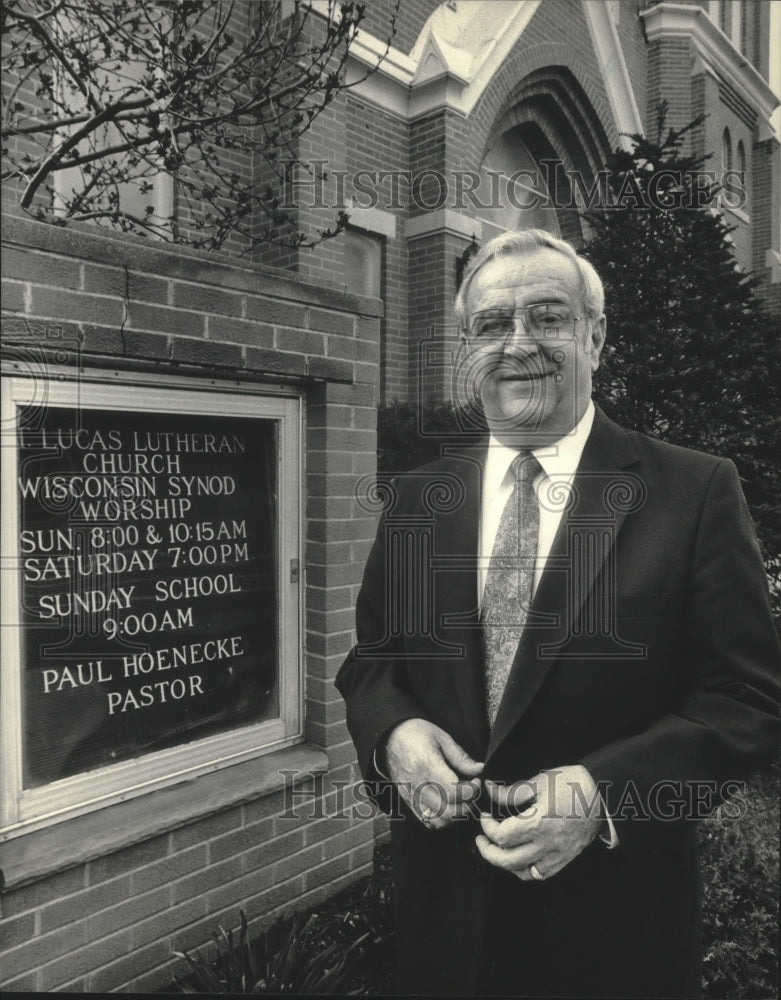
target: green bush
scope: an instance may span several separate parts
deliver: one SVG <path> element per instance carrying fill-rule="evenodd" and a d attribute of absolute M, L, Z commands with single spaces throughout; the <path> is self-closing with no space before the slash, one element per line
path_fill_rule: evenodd
<path fill-rule="evenodd" d="M 778 958 L 777 947 L 779 872 L 778 841 L 779 819 L 778 770 L 774 768 L 757 776 L 748 787 L 745 815 L 736 821 L 718 813 L 700 826 L 700 846 L 703 877 L 703 942 L 704 946 L 703 997 L 753 1000 L 778 996 Z"/>
<path fill-rule="evenodd" d="M 711 207 L 688 208 L 708 157 L 687 154 L 688 134 L 702 128 L 703 116 L 678 129 L 667 127 L 667 104 L 658 108 L 655 138 L 631 135 L 631 148 L 617 150 L 608 160 L 609 182 L 614 191 L 634 189 L 645 196 L 643 211 L 631 197 L 622 208 L 586 212 L 592 234 L 583 252 L 604 280 L 608 339 L 595 382 L 595 399 L 617 423 L 672 443 L 729 458 L 736 464 L 770 575 L 778 571 L 781 554 L 781 521 L 778 517 L 781 469 L 775 458 L 781 449 L 781 385 L 777 375 L 781 361 L 778 318 L 770 315 L 757 293 L 757 279 L 736 266 L 730 227 L 714 202 L 718 192 L 715 185 L 698 193 Z"/>
<path fill-rule="evenodd" d="M 448 402 L 427 402 L 420 412 L 415 404 L 395 400 L 378 408 L 377 445 L 378 472 L 393 473 L 410 470 L 440 457 L 442 445 L 458 433 L 458 418 L 453 405 Z"/>

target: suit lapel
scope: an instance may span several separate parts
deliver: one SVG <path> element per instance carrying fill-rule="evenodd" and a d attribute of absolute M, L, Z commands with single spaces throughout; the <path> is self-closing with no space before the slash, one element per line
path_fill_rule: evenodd
<path fill-rule="evenodd" d="M 598 410 L 573 483 L 572 506 L 563 515 L 543 573 L 532 602 L 530 615 L 519 645 L 489 741 L 487 759 L 491 756 L 517 724 L 557 660 L 568 657 L 568 648 L 581 626 L 582 612 L 607 559 L 626 515 L 642 495 L 642 483 L 633 473 L 620 472 L 636 462 L 636 454 L 627 434 Z M 614 596 L 608 585 L 606 597 L 612 600 Z"/>
<path fill-rule="evenodd" d="M 481 752 L 488 742 L 488 726 L 486 717 L 477 590 L 477 559 L 483 464 L 486 449 L 482 446 L 462 450 L 452 459 L 451 474 L 457 477 L 464 487 L 463 501 L 453 510 L 439 517 L 434 552 L 434 626 L 437 635 L 449 643 L 458 644 L 463 650 L 463 655 L 451 658 L 445 668 L 454 683 L 459 704 L 475 742 L 475 748 Z"/>

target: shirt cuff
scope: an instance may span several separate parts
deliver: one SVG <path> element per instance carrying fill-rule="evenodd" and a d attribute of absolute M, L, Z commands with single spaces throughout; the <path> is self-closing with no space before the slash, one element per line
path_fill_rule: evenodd
<path fill-rule="evenodd" d="M 372 758 L 373 769 L 382 780 L 390 781 L 389 777 L 379 765 L 379 761 L 377 748 L 375 747 Z M 611 831 L 612 829 L 612 822 L 611 824 Z"/>
<path fill-rule="evenodd" d="M 613 822 L 606 809 L 605 803 L 602 799 L 603 813 L 608 825 L 608 833 L 599 835 L 602 842 L 606 845 L 607 849 L 614 849 L 619 843 L 619 839 Z"/>

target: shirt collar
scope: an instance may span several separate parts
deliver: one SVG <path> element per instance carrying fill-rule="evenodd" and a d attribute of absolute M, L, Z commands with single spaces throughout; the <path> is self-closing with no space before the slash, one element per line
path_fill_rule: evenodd
<path fill-rule="evenodd" d="M 587 408 L 575 427 L 556 442 L 531 450 L 534 456 L 539 462 L 547 477 L 572 478 L 577 470 L 583 451 L 594 421 L 595 409 L 593 401 L 589 400 Z M 491 493 L 501 487 L 511 463 L 519 453 L 519 449 L 514 449 L 502 444 L 491 433 L 489 441 L 485 465 L 485 483 Z"/>

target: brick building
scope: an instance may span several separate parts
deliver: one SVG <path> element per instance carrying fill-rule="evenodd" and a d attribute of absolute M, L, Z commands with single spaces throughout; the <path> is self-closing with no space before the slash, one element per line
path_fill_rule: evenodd
<path fill-rule="evenodd" d="M 172 952 L 206 942 L 217 922 L 234 925 L 243 906 L 254 929 L 284 911 L 313 905 L 367 871 L 384 822 L 359 809 L 342 810 L 341 791 L 357 777 L 334 676 L 353 639 L 353 606 L 377 516 L 367 485 L 375 466 L 377 402 L 445 393 L 454 344 L 451 316 L 460 259 L 471 243 L 509 227 L 539 225 L 578 243 L 585 237 L 578 214 L 553 184 L 589 187 L 620 135 L 646 129 L 661 98 L 669 101 L 672 126 L 709 112 L 692 144 L 738 174 L 745 199 L 725 205 L 739 265 L 758 274 L 770 306 L 781 312 L 781 180 L 778 103 L 781 2 L 647 2 L 635 0 L 401 0 L 393 46 L 378 72 L 341 94 L 301 140 L 300 158 L 325 163 L 326 180 L 293 174 L 287 192 L 303 230 L 321 227 L 343 206 L 351 213 L 347 233 L 315 250 L 257 251 L 254 260 L 238 259 L 239 241 L 217 254 L 176 249 L 83 226 L 64 229 L 20 218 L 8 202 L 3 237 L 3 623 L 1 840 L 3 987 L 17 990 L 155 991 L 172 979 Z M 348 65 L 355 82 L 382 50 L 393 3 L 373 0 Z M 104 485 L 115 471 L 132 477 L 121 484 L 139 506 L 112 507 Z M 175 188 L 162 185 L 158 195 L 189 225 Z M 213 678 L 207 660 L 227 661 Z M 235 166 L 252 180 L 248 158 Z"/>
<path fill-rule="evenodd" d="M 484 241 L 505 227 L 539 225 L 579 244 L 585 236 L 566 178 L 576 172 L 588 192 L 608 152 L 624 141 L 622 133 L 651 132 L 660 100 L 669 103 L 668 125 L 679 127 L 706 111 L 706 123 L 691 137 L 692 153 L 714 153 L 706 168 L 719 175 L 736 170 L 743 195 L 723 202 L 739 265 L 762 278 L 762 290 L 777 315 L 781 309 L 781 170 L 779 157 L 781 5 L 767 2 L 650 2 L 646 0 L 450 3 L 402 2 L 394 48 L 377 73 L 345 96 L 338 111 L 317 123 L 307 140 L 310 149 L 321 151 L 334 175 L 323 200 L 350 208 L 353 230 L 326 254 L 301 252 L 293 266 L 302 273 L 324 275 L 351 288 L 368 274 L 352 266 L 352 243 L 374 247 L 373 291 L 385 300 L 381 353 L 383 399 L 414 397 L 421 369 L 425 368 L 424 393 L 444 394 L 458 259 L 473 240 Z M 353 50 L 356 64 L 370 61 L 380 47 L 391 1 L 370 4 L 368 26 L 375 38 L 362 36 Z M 322 223 L 324 210 L 307 207 L 316 199 L 311 188 L 296 189 L 304 225 Z M 495 175 L 508 177 L 521 171 L 513 197 Z"/>

